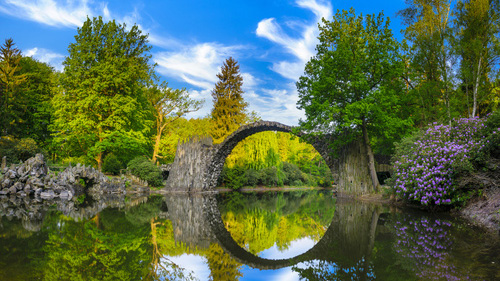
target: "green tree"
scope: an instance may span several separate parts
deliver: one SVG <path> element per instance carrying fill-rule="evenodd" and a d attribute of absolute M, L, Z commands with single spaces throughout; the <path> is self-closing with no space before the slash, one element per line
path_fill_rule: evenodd
<path fill-rule="evenodd" d="M 146 95 L 149 102 L 152 107 L 156 122 L 156 129 L 155 142 L 153 151 L 152 162 L 156 163 L 157 158 L 164 158 L 159 154 L 162 135 L 166 127 L 171 123 L 187 113 L 196 111 L 200 109 L 203 101 L 197 101 L 189 98 L 189 93 L 184 89 L 175 89 L 169 88 L 167 83 L 162 83 L 160 86 L 154 85 L 146 90 Z"/>
<path fill-rule="evenodd" d="M 337 145 L 343 145 L 361 136 L 366 151 L 373 188 L 377 188 L 379 184 L 376 174 L 370 136 L 380 136 L 390 139 L 403 134 L 411 122 L 402 115 L 401 110 L 402 89 L 403 85 L 400 78 L 404 66 L 399 43 L 395 40 L 389 27 L 389 19 L 384 20 L 382 13 L 378 15 L 356 16 L 354 10 L 338 12 L 331 21 L 323 19 L 323 23 L 320 27 L 319 43 L 316 48 L 318 53 L 306 64 L 305 73 L 297 83 L 299 95 L 298 108 L 305 110 L 306 119 L 299 122 L 301 130 L 310 131 L 327 131 L 338 135 Z"/>
<path fill-rule="evenodd" d="M 18 122 L 19 116 L 19 112 L 15 110 L 16 106 L 20 103 L 20 99 L 16 96 L 19 92 L 17 90 L 20 85 L 24 82 L 26 78 L 24 74 L 20 74 L 16 73 L 20 70 L 20 63 L 22 56 L 20 50 L 15 47 L 15 44 L 11 38 L 5 40 L 4 45 L 0 46 L 0 118 L 2 121 L 0 125 L 1 134 L 5 136 L 11 133 L 11 128 Z"/>
<path fill-rule="evenodd" d="M 456 8 L 455 29 L 455 48 L 457 53 L 460 57 L 460 66 L 459 75 L 462 82 L 462 91 L 464 91 L 468 117 L 472 117 L 478 114 L 485 115 L 488 111 L 479 112 L 479 105 L 485 103 L 491 100 L 492 88 L 491 81 L 493 69 L 500 56 L 500 43 L 498 39 L 500 31 L 500 4 L 498 0 L 469 0 L 465 1 L 459 1 Z"/>
<path fill-rule="evenodd" d="M 224 62 L 220 73 L 216 74 L 219 79 L 212 93 L 214 107 L 211 113 L 212 122 L 211 133 L 215 143 L 220 143 L 230 134 L 244 124 L 247 118 L 246 110 L 247 104 L 244 100 L 242 95 L 243 93 L 242 87 L 243 79 L 239 71 L 239 66 L 236 60 L 231 57 Z"/>
<path fill-rule="evenodd" d="M 115 152 L 131 154 L 144 152 L 148 139 L 147 133 L 152 124 L 147 115 L 147 103 L 142 92 L 146 84 L 151 82 L 153 67 L 149 64 L 151 47 L 148 43 L 147 36 L 143 34 L 136 25 L 129 28 L 114 21 L 105 22 L 100 18 L 87 19 L 75 37 L 76 42 L 71 44 L 68 49 L 69 55 L 63 63 L 65 67 L 62 83 L 65 91 L 54 98 L 54 128 L 56 141 L 72 148 L 73 153 L 78 152 L 94 160 L 100 171 L 104 154 L 110 152 Z"/>
<path fill-rule="evenodd" d="M 451 122 L 451 101 L 453 90 L 453 66 L 456 61 L 456 56 L 454 56 L 450 41 L 452 37 L 451 20 L 451 1 L 445 0 L 405 0 L 408 7 L 398 12 L 398 15 L 402 17 L 403 23 L 407 26 L 404 32 L 405 37 L 411 44 L 409 51 L 410 58 L 408 68 L 407 85 L 412 88 L 417 112 L 422 118 L 422 126 L 439 118 Z M 441 108 L 444 102 L 444 109 Z"/>
<path fill-rule="evenodd" d="M 18 96 L 22 96 L 24 107 L 19 115 L 22 122 L 18 123 L 15 128 L 11 129 L 18 138 L 27 137 L 34 139 L 38 143 L 47 146 L 50 144 L 51 134 L 49 127 L 52 118 L 53 110 L 51 102 L 57 86 L 57 75 L 52 67 L 45 63 L 36 60 L 30 57 L 22 57 L 19 63 L 20 69 L 16 72 L 20 75 L 24 75 L 25 80 L 19 88 L 19 92 Z"/>

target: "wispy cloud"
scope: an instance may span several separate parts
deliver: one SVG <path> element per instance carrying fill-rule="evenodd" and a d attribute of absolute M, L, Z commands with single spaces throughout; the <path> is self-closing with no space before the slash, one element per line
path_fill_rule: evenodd
<path fill-rule="evenodd" d="M 329 19 L 332 15 L 332 5 L 328 2 L 321 2 L 318 0 L 297 0 L 296 3 L 299 7 L 310 10 L 316 16 L 314 21 L 306 24 L 297 21 L 284 23 L 289 27 L 300 30 L 301 37 L 296 38 L 292 37 L 287 34 L 277 22 L 275 18 L 271 18 L 265 19 L 259 22 L 256 32 L 257 36 L 265 38 L 281 46 L 288 53 L 294 56 L 294 61 L 284 61 L 274 62 L 271 69 L 287 79 L 297 80 L 303 73 L 305 63 L 315 54 L 315 47 L 318 42 L 317 38 L 318 34 L 317 24 L 324 18 Z"/>
<path fill-rule="evenodd" d="M 56 69 L 58 71 L 63 71 L 63 67 L 62 63 L 64 59 L 65 55 L 59 54 L 43 48 L 38 48 L 37 47 L 23 51 L 23 54 L 26 56 L 32 57 L 42 62 L 44 62 L 50 65 Z"/>
<path fill-rule="evenodd" d="M 163 75 L 175 78 L 202 89 L 212 89 L 217 79 L 216 75 L 220 70 L 220 68 L 226 58 L 237 55 L 238 51 L 245 48 L 242 46 L 228 46 L 218 43 L 202 43 L 189 46 L 186 46 L 177 51 L 163 52 L 156 53 L 153 58 L 158 65 L 158 71 Z"/>
<path fill-rule="evenodd" d="M 91 7 L 88 0 L 80 1 L 66 1 L 44 0 L 36 0 L 32 1 L 26 0 L 4 0 L 0 5 L 0 12 L 8 14 L 12 16 L 33 21 L 55 27 L 80 27 L 85 20 L 87 16 L 91 16 L 97 14 L 109 14 L 109 11 L 104 3 L 95 4 Z"/>

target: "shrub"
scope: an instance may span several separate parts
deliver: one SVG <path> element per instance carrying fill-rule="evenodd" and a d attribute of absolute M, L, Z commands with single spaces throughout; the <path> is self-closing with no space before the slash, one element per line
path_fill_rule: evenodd
<path fill-rule="evenodd" d="M 28 138 L 17 139 L 10 136 L 0 137 L 0 153 L 1 157 L 6 156 L 9 163 L 16 163 L 20 161 L 25 161 L 30 158 L 41 152 L 41 150 L 34 139 Z"/>
<path fill-rule="evenodd" d="M 244 169 L 241 167 L 235 166 L 237 167 L 231 168 L 224 168 L 223 179 L 223 183 L 224 183 L 226 187 L 233 189 L 238 189 L 242 187 L 246 184 L 246 178 Z"/>
<path fill-rule="evenodd" d="M 245 171 L 246 183 L 248 185 L 253 187 L 258 185 L 261 181 L 260 174 L 257 170 L 250 168 Z"/>
<path fill-rule="evenodd" d="M 128 168 L 132 174 L 138 177 L 143 180 L 147 181 L 149 185 L 154 186 L 161 186 L 163 182 L 161 171 L 158 167 L 145 157 L 144 156 L 140 156 L 131 160 L 128 164 Z"/>
<path fill-rule="evenodd" d="M 17 143 L 15 147 L 17 154 L 17 158 L 20 160 L 24 161 L 34 156 L 41 151 L 37 144 L 36 141 L 31 138 L 21 138 Z"/>
<path fill-rule="evenodd" d="M 454 120 L 454 126 L 433 124 L 433 126 L 422 132 L 421 137 L 417 134 L 403 141 L 396 149 L 393 184 L 397 194 L 405 199 L 425 205 L 447 205 L 459 203 L 463 200 L 460 193 L 455 187 L 454 176 L 461 171 L 471 169 L 470 157 L 474 151 L 479 151 L 484 148 L 485 138 L 481 133 L 485 125 L 485 119 L 474 118 Z"/>
<path fill-rule="evenodd" d="M 106 156 L 103 161 L 103 167 L 102 165 L 103 172 L 108 173 L 115 175 L 119 174 L 121 169 L 124 168 L 123 165 L 119 159 L 112 153 L 107 155 Z"/>
<path fill-rule="evenodd" d="M 287 181 L 284 182 L 285 184 L 290 185 L 295 182 L 299 181 L 303 182 L 304 178 L 303 179 L 302 173 L 298 166 L 294 164 L 286 162 L 283 162 L 283 171 L 286 176 L 287 180 Z"/>
<path fill-rule="evenodd" d="M 268 167 L 261 170 L 261 176 L 262 184 L 266 186 L 278 186 L 279 180 L 278 175 L 278 171 L 276 167 L 272 166 L 273 167 Z"/>

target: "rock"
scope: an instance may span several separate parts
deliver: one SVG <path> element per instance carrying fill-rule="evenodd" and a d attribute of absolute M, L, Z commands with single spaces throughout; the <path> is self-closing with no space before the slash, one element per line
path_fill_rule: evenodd
<path fill-rule="evenodd" d="M 1 184 L 3 188 L 8 188 L 12 185 L 12 181 L 8 178 L 5 178 L 2 182 Z"/>
<path fill-rule="evenodd" d="M 28 184 L 27 183 L 24 187 L 24 191 L 29 194 L 30 194 L 32 190 L 30 185 Z"/>
<path fill-rule="evenodd" d="M 15 194 L 17 192 L 17 188 L 14 186 L 12 186 L 8 189 L 10 195 L 11 194 Z"/>
<path fill-rule="evenodd" d="M 8 189 L 4 189 L 0 190 L 0 195 L 7 195 L 9 193 Z"/>
<path fill-rule="evenodd" d="M 51 199 L 55 197 L 56 195 L 53 190 L 49 190 L 47 191 L 41 192 L 40 197 L 43 199 Z"/>
<path fill-rule="evenodd" d="M 17 176 L 17 174 L 15 170 L 13 169 L 9 169 L 5 175 L 6 178 L 15 179 Z"/>
<path fill-rule="evenodd" d="M 70 191 L 62 191 L 59 195 L 59 196 L 61 199 L 65 199 L 69 200 L 73 197 Z"/>
<path fill-rule="evenodd" d="M 40 178 L 35 177 L 30 179 L 33 179 L 29 182 L 34 186 L 39 187 L 44 187 L 44 185 Z"/>
<path fill-rule="evenodd" d="M 24 184 L 21 183 L 21 182 L 17 182 L 12 186 L 15 187 L 17 191 L 23 190 L 24 188 Z"/>

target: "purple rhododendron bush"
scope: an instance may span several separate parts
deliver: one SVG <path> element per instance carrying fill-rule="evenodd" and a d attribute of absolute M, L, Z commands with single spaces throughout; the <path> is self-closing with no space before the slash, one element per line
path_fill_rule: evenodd
<path fill-rule="evenodd" d="M 483 118 L 463 118 L 453 120 L 451 126 L 434 123 L 428 128 L 418 132 L 412 136 L 402 140 L 396 147 L 396 152 L 393 160 L 395 173 L 392 178 L 392 182 L 396 195 L 412 203 L 417 203 L 429 207 L 440 205 L 463 205 L 471 196 L 481 193 L 486 184 L 491 181 L 495 186 L 495 175 L 500 176 L 498 164 L 500 137 L 500 112 L 498 111 L 493 114 Z M 487 177 L 483 180 L 469 180 L 477 177 L 477 173 L 491 172 L 493 179 Z"/>

